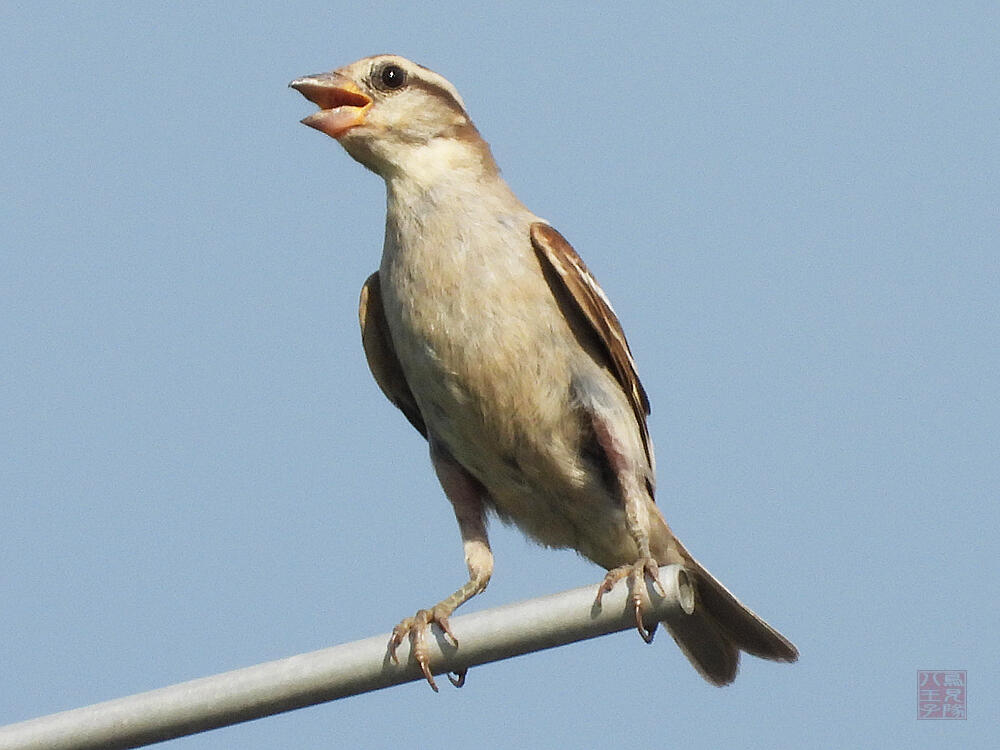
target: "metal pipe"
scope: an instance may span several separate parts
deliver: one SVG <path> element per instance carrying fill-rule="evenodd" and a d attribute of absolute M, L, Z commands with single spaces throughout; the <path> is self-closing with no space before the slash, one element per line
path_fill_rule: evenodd
<path fill-rule="evenodd" d="M 388 633 L 378 636 L 80 708 L 0 727 L 0 750 L 109 750 L 138 747 L 423 678 L 418 666 L 409 658 L 409 642 L 398 648 L 399 665 L 388 658 Z M 451 645 L 436 628 L 428 642 L 433 673 L 460 672 L 474 666 L 636 627 L 626 586 L 620 583 L 604 597 L 600 609 L 594 603 L 595 585 L 456 617 L 450 622 L 460 647 Z M 681 566 L 671 565 L 660 568 L 663 597 L 648 581 L 645 589 L 649 604 L 645 619 L 646 627 L 688 616 L 695 606 L 692 584 Z"/>

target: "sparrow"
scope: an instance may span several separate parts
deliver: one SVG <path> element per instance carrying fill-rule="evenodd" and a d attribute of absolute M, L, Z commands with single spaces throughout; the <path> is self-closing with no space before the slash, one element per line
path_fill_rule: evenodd
<path fill-rule="evenodd" d="M 799 654 L 792 643 L 744 605 L 694 559 L 669 528 L 655 500 L 655 462 L 647 421 L 650 405 L 620 323 L 609 301 L 575 250 L 558 231 L 525 207 L 503 180 L 490 149 L 474 125 L 456 88 L 443 77 L 401 56 L 379 54 L 333 71 L 299 78 L 288 84 L 320 108 L 301 122 L 337 140 L 352 158 L 384 179 L 387 192 L 385 235 L 380 267 L 362 286 L 359 310 L 363 349 L 376 384 L 428 443 L 431 463 L 456 516 L 470 578 L 443 600 L 396 625 L 387 648 L 392 657 L 405 638 L 429 685 L 436 690 L 425 641 L 434 623 L 457 645 L 447 620 L 456 608 L 486 588 L 495 565 L 487 536 L 487 517 L 496 516 L 546 547 L 571 549 L 609 571 L 598 587 L 597 599 L 626 578 L 639 632 L 648 642 L 653 636 L 643 625 L 641 588 L 656 583 L 659 565 L 680 564 L 695 588 L 695 611 L 680 623 L 664 623 L 684 654 L 707 682 L 722 686 L 736 678 L 741 651 L 776 662 L 795 662 Z"/>

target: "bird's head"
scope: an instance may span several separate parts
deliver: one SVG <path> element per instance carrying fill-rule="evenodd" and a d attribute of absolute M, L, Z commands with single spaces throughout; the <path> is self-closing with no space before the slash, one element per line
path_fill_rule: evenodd
<path fill-rule="evenodd" d="M 380 55 L 363 59 L 331 72 L 305 76 L 288 84 L 320 107 L 319 111 L 303 119 L 303 123 L 336 139 L 352 157 L 383 177 L 389 178 L 399 172 L 411 172 L 422 164 L 438 163 L 449 168 L 460 168 L 465 161 L 483 163 L 495 170 L 489 150 L 474 126 L 456 89 L 445 78 L 422 66 L 397 55 Z"/>

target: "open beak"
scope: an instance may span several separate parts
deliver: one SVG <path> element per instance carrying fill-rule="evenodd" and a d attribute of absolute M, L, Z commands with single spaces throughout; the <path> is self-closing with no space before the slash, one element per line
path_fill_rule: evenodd
<path fill-rule="evenodd" d="M 319 106 L 319 111 L 305 118 L 301 122 L 326 134 L 335 139 L 340 137 L 352 128 L 364 123 L 367 112 L 373 103 L 371 98 L 364 94 L 353 81 L 337 72 L 332 72 L 301 77 L 292 82 L 288 85 Z"/>

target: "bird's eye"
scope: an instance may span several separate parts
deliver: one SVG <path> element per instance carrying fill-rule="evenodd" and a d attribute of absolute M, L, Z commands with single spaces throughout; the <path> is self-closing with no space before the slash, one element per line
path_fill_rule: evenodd
<path fill-rule="evenodd" d="M 377 81 L 381 88 L 388 90 L 396 90 L 402 87 L 406 81 L 406 73 L 403 68 L 395 64 L 388 64 L 383 67 L 376 73 Z"/>

